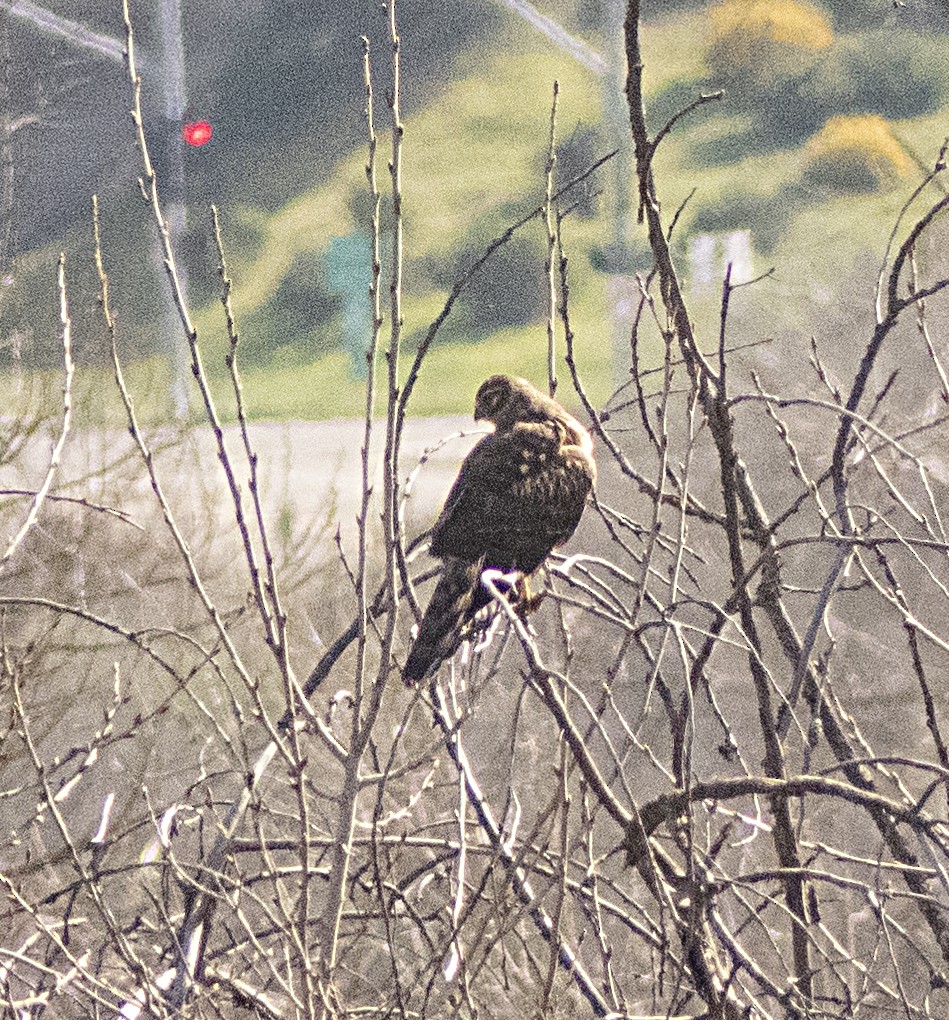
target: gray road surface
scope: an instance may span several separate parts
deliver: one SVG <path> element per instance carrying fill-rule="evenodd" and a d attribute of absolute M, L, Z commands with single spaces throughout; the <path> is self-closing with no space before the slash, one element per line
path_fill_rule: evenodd
<path fill-rule="evenodd" d="M 264 506 L 271 519 L 290 506 L 301 525 L 331 517 L 340 526 L 345 542 L 354 535 L 361 496 L 361 452 L 365 424 L 358 420 L 334 420 L 322 422 L 260 423 L 250 427 L 251 442 L 256 453 Z M 135 516 L 151 512 L 155 502 L 147 474 L 129 434 L 123 430 L 76 430 L 70 435 L 51 492 L 119 507 Z M 470 417 L 413 419 L 406 424 L 400 467 L 402 484 L 415 472 L 406 509 L 406 526 L 409 537 L 431 525 L 454 478 L 461 459 L 483 431 Z M 232 506 L 210 428 L 195 429 L 179 439 L 168 429 L 148 433 L 155 452 L 158 475 L 174 506 L 181 511 L 187 503 L 206 512 L 212 507 L 224 522 L 233 520 Z M 56 426 L 53 433 L 34 438 L 12 463 L 0 465 L 0 489 L 38 489 L 46 473 Z M 382 468 L 385 422 L 375 424 L 370 450 L 376 501 L 372 513 L 377 522 L 381 511 Z M 247 493 L 248 469 L 239 430 L 229 426 L 225 440 L 243 491 Z"/>

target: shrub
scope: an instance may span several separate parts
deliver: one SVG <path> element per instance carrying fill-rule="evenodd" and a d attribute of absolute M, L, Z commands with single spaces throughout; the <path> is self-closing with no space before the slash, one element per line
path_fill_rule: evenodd
<path fill-rule="evenodd" d="M 338 332 L 328 328 L 339 309 L 339 300 L 327 290 L 324 279 L 323 260 L 318 253 L 309 252 L 296 257 L 277 289 L 264 305 L 249 317 L 243 331 L 249 342 L 242 348 L 242 358 L 246 364 L 267 364 L 278 350 L 284 360 L 289 353 L 316 357 L 338 348 Z"/>
<path fill-rule="evenodd" d="M 886 121 L 878 115 L 832 116 L 820 131 L 808 142 L 804 176 L 805 183 L 848 193 L 866 193 L 888 187 L 910 172 L 912 163 Z"/>
<path fill-rule="evenodd" d="M 911 32 L 874 32 L 860 39 L 854 47 L 845 52 L 854 90 L 854 112 L 873 112 L 892 119 L 908 118 L 935 111 L 941 104 L 946 91 L 946 76 L 942 46 L 938 54 L 931 52 L 931 41 L 921 39 Z"/>
<path fill-rule="evenodd" d="M 770 89 L 782 81 L 803 74 L 833 42 L 833 33 L 829 20 L 820 9 L 808 3 L 797 0 L 776 4 L 762 0 L 726 0 L 710 9 L 712 40 L 707 56 L 708 65 L 713 78 L 729 85 L 740 93 L 762 88 Z"/>
<path fill-rule="evenodd" d="M 656 133 L 674 116 L 690 104 L 702 91 L 712 91 L 716 86 L 707 81 L 688 77 L 671 79 L 651 98 L 647 110 L 647 121 L 651 132 Z"/>
<path fill-rule="evenodd" d="M 480 339 L 503 328 L 523 326 L 536 321 L 545 314 L 545 250 L 540 238 L 517 235 L 497 250 L 487 262 L 476 270 L 459 297 L 456 307 L 456 330 L 452 331 L 452 339 Z M 480 224 L 464 240 L 449 263 L 450 271 L 439 274 L 439 284 L 447 289 L 472 266 L 483 253 L 492 236 L 485 224 Z"/>
<path fill-rule="evenodd" d="M 949 580 L 941 344 L 915 343 L 923 293 L 938 325 L 949 281 L 906 273 L 911 244 L 929 245 L 938 201 L 892 235 L 883 272 L 854 276 L 837 257 L 835 289 L 811 274 L 814 313 L 790 275 L 734 293 L 712 329 L 693 319 L 673 264 L 682 233 L 656 202 L 644 206 L 656 272 L 611 295 L 637 317 L 612 365 L 619 388 L 595 413 L 578 373 L 557 392 L 597 434 L 598 497 L 568 547 L 528 586 L 507 582 L 452 659 L 413 692 L 400 682 L 416 605 L 437 570 L 408 516 L 430 522 L 462 451 L 455 423 L 411 421 L 416 373 L 399 374 L 399 328 L 388 331 L 390 380 L 365 391 L 365 420 L 221 430 L 220 421 L 242 391 L 236 372 L 219 398 L 189 343 L 203 418 L 197 428 L 143 431 L 119 370 L 127 429 L 70 430 L 67 380 L 52 429 L 34 426 L 13 400 L 0 417 L 0 467 L 20 488 L 1 497 L 0 620 L 1 1016 L 204 1018 L 393 1016 L 810 1018 L 948 1017 L 945 789 Z M 439 605 L 465 611 L 496 576 L 476 548 L 526 499 L 514 527 L 541 540 L 566 528 L 573 445 L 545 452 L 543 435 L 583 439 L 583 429 L 533 403 L 528 419 L 480 449 L 453 496 L 474 511 L 468 582 Z M 487 267 L 526 304 L 544 278 L 505 279 L 518 250 L 532 271 L 543 236 L 540 230 Z M 322 281 L 309 256 L 288 274 L 305 326 Z M 321 287 L 361 283 L 358 234 L 336 260 Z M 482 356 L 484 373 L 537 364 L 524 345 Z M 631 80 L 633 135 L 646 135 L 639 78 Z M 322 364 L 310 379 L 315 395 L 335 382 Z M 646 192 L 656 168 L 640 160 L 635 183 Z M 455 366 L 443 359 L 433 385 L 450 387 Z M 628 50 L 639 51 L 638 18 L 629 17 Z M 818 228 L 812 254 L 834 257 Z M 587 345 L 610 342 L 594 321 Z M 477 183 L 470 209 L 490 200 Z M 889 225 L 873 222 L 882 248 Z"/>
<path fill-rule="evenodd" d="M 800 87 L 800 104 L 823 110 L 826 117 L 836 114 L 876 113 L 891 119 L 907 118 L 935 111 L 940 106 L 946 90 L 946 76 L 941 60 L 930 51 L 930 43 L 908 32 L 872 32 L 844 40 L 809 72 Z"/>
<path fill-rule="evenodd" d="M 741 192 L 724 196 L 717 202 L 704 206 L 698 210 L 690 228 L 691 235 L 699 232 L 722 233 L 744 229 L 751 229 L 756 249 L 763 254 L 771 253 L 780 241 L 792 216 L 801 209 L 808 197 L 799 186 L 790 185 L 782 189 L 776 194 L 756 194 Z"/>
<path fill-rule="evenodd" d="M 731 100 L 751 118 L 745 133 L 715 138 L 704 145 L 697 158 L 705 165 L 738 160 L 749 150 L 795 146 L 814 134 L 831 116 L 875 113 L 890 119 L 901 119 L 933 112 L 941 106 L 949 81 L 937 42 L 904 30 L 866 32 L 837 39 L 831 46 L 799 54 L 796 65 L 789 55 L 782 35 L 787 26 L 776 17 L 769 24 L 774 31 L 770 38 L 753 15 L 758 5 L 753 5 L 740 32 L 736 13 L 721 27 L 724 34 L 713 46 L 712 61 L 718 61 L 718 77 L 729 87 Z M 676 100 L 681 108 L 683 90 L 671 88 L 661 98 L 664 112 Z M 811 45 L 829 37 L 814 33 L 801 35 Z M 759 49 L 751 57 L 742 50 Z M 787 18 L 788 10 L 781 6 L 781 16 Z M 728 3 L 715 10 L 732 9 Z"/>
<path fill-rule="evenodd" d="M 596 128 L 590 125 L 579 124 L 569 137 L 557 145 L 556 186 L 561 187 L 581 174 L 594 164 L 603 151 L 604 147 Z M 599 193 L 602 188 L 602 173 L 598 170 L 561 198 L 561 208 L 571 208 L 583 219 L 593 218 L 597 214 Z"/>
<path fill-rule="evenodd" d="M 880 4 L 877 0 L 822 0 L 823 6 L 828 9 L 834 24 L 838 29 L 849 31 L 856 31 L 880 24 L 887 15 L 891 13 L 889 4 Z"/>

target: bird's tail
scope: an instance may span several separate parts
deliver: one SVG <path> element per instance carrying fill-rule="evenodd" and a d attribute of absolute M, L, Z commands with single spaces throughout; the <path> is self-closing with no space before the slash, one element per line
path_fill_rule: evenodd
<path fill-rule="evenodd" d="M 480 583 L 482 560 L 471 562 L 454 558 L 447 558 L 441 575 L 421 622 L 417 638 L 404 668 L 403 677 L 407 684 L 421 681 L 444 660 L 453 655 L 460 643 L 465 625 L 490 601 L 490 597 Z"/>

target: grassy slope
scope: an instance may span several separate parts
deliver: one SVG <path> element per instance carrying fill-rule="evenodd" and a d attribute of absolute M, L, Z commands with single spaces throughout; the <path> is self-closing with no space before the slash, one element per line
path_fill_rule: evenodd
<path fill-rule="evenodd" d="M 428 109 L 407 121 L 404 146 L 405 260 L 443 257 L 473 219 L 501 206 L 528 209 L 540 203 L 544 186 L 538 172 L 546 142 L 553 80 L 560 80 L 559 123 L 562 131 L 599 118 L 599 84 L 592 74 L 553 53 L 490 53 L 481 67 L 452 85 Z M 238 317 L 264 301 L 294 256 L 302 251 L 317 255 L 330 238 L 354 228 L 345 197 L 364 184 L 365 153 L 358 153 L 341 166 L 331 183 L 296 200 L 270 220 L 268 236 L 258 258 L 237 272 L 235 302 Z M 546 332 L 542 324 L 528 329 L 507 331 L 477 345 L 452 345 L 433 349 L 416 390 L 414 413 L 443 414 L 470 408 L 473 388 L 487 372 L 503 369 L 543 378 L 546 353 Z M 347 356 L 335 353 L 314 363 L 247 371 L 244 388 L 253 414 L 270 417 L 329 417 L 349 414 L 362 405 L 362 385 L 349 376 Z M 599 327 L 606 313 L 596 276 L 579 256 L 571 282 L 579 363 L 598 381 L 608 378 L 609 351 Z M 422 332 L 441 309 L 446 292 L 414 293 L 409 289 L 404 298 L 405 335 Z M 387 161 L 392 147 L 390 134 L 380 136 L 378 175 L 380 189 L 388 185 Z M 203 332 L 212 337 L 219 331 L 220 310 L 208 307 L 198 318 Z M 564 231 L 569 254 L 573 243 L 573 222 Z M 407 368 L 412 354 L 407 351 L 402 363 Z M 590 235 L 590 224 L 582 224 L 583 233 Z"/>
<path fill-rule="evenodd" d="M 539 202 L 542 189 L 538 168 L 546 142 L 552 80 L 561 81 L 558 129 L 562 138 L 579 122 L 596 122 L 602 107 L 602 85 L 591 73 L 553 51 L 525 30 L 504 53 L 468 55 L 468 69 L 427 110 L 408 121 L 405 146 L 406 259 L 444 255 L 473 218 L 501 206 L 528 209 Z M 805 209 L 792 219 L 786 236 L 760 269 L 776 265 L 783 315 L 789 325 L 797 322 L 800 301 L 809 301 L 816 282 L 839 279 L 866 251 L 881 258 L 893 222 L 915 180 L 880 195 L 835 197 Z M 696 140 L 729 130 L 733 124 L 713 108 L 697 113 L 664 142 L 655 162 L 666 209 L 674 209 L 698 186 L 679 228 L 686 232 L 693 210 L 733 190 L 736 180 L 773 194 L 800 173 L 801 151 L 787 150 L 747 157 L 739 164 L 693 169 L 689 150 Z M 532 327 L 506 331 L 475 345 L 454 344 L 432 350 L 416 392 L 413 409 L 416 414 L 440 414 L 468 410 L 475 385 L 491 370 L 511 371 L 541 379 L 545 376 L 546 340 L 543 323 Z M 350 229 L 351 221 L 340 196 L 364 183 L 364 155 L 349 159 L 328 187 L 300 197 L 270 222 L 270 241 L 241 279 L 237 309 L 252 307 L 264 299 L 295 252 L 319 250 L 331 235 Z M 611 224 L 603 215 L 592 221 L 567 220 L 563 237 L 571 268 L 571 310 L 579 365 L 593 397 L 606 398 L 614 375 L 604 277 L 590 269 L 586 254 L 611 235 Z M 314 363 L 254 371 L 245 376 L 249 405 L 253 414 L 265 417 L 345 416 L 362 403 L 362 386 L 350 378 L 346 356 L 333 354 Z M 685 13 L 645 27 L 646 95 L 657 92 L 668 82 L 702 77 L 705 16 Z M 928 161 L 940 142 L 944 113 L 894 125 L 899 135 Z M 405 295 L 406 335 L 424 328 L 440 310 L 445 294 L 429 292 Z M 717 308 L 695 310 L 711 334 L 717 327 Z M 384 165 L 390 141 L 380 138 L 380 187 L 388 183 Z M 213 308 L 203 312 L 201 322 L 213 324 L 218 313 Z"/>
<path fill-rule="evenodd" d="M 552 81 L 561 81 L 558 132 L 564 138 L 579 122 L 594 123 L 600 118 L 603 90 L 597 77 L 545 45 L 543 40 L 523 27 L 504 52 L 470 53 L 461 63 L 458 79 L 405 125 L 406 260 L 442 258 L 473 220 L 496 208 L 528 210 L 539 203 L 544 185 L 539 171 L 548 133 Z M 305 193 L 272 216 L 254 212 L 264 237 L 257 253 L 228 252 L 235 281 L 234 304 L 239 323 L 269 297 L 297 255 L 318 257 L 330 239 L 353 229 L 349 195 L 365 186 L 365 153 L 361 150 L 343 163 L 326 186 Z M 817 278 L 833 279 L 864 251 L 882 254 L 890 227 L 913 181 L 884 195 L 832 199 L 798 214 L 767 264 L 776 264 L 790 322 L 797 313 L 797 301 L 808 299 Z M 663 143 L 655 161 L 665 208 L 672 210 L 697 186 L 679 229 L 686 232 L 693 210 L 727 192 L 737 180 L 772 193 L 799 172 L 800 153 L 791 151 L 748 157 L 739 164 L 694 170 L 690 165 L 690 145 L 731 128 L 728 118 L 708 109 L 695 114 Z M 477 344 L 455 344 L 433 349 L 421 377 L 411 410 L 418 415 L 468 411 L 476 384 L 491 371 L 509 371 L 544 379 L 547 337 L 543 324 L 504 332 Z M 363 385 L 350 376 L 347 355 L 333 354 L 311 363 L 278 365 L 244 372 L 244 395 L 250 415 L 260 418 L 324 418 L 359 414 L 364 402 Z M 590 268 L 587 252 L 611 236 L 611 225 L 604 215 L 591 221 L 567 220 L 563 238 L 571 269 L 571 310 L 579 364 L 594 398 L 603 399 L 610 391 L 613 373 L 604 277 Z M 703 17 L 678 14 L 645 29 L 646 89 L 652 94 L 671 81 L 702 77 Z M 130 376 L 144 419 L 158 422 L 167 416 L 168 368 L 157 360 L 135 365 Z M 195 312 L 203 349 L 224 408 L 230 408 L 229 382 L 219 370 L 226 341 L 220 305 L 212 304 Z M 101 371 L 87 370 L 78 377 L 80 419 L 121 423 L 121 409 Z M 446 294 L 408 289 L 404 302 L 406 336 L 418 333 L 438 314 Z M 942 114 L 896 125 L 899 135 L 928 161 L 944 132 Z M 40 403 L 57 402 L 58 375 L 37 376 L 26 389 Z M 377 173 L 380 189 L 386 189 L 390 139 L 381 133 Z M 19 381 L 8 377 L 0 385 L 10 407 Z M 712 305 L 695 313 L 714 331 L 715 315 Z M 379 127 L 386 112 L 381 102 L 376 111 Z M 93 401 L 81 398 L 84 390 L 95 393 Z"/>
<path fill-rule="evenodd" d="M 405 261 L 443 255 L 476 216 L 502 206 L 528 210 L 540 203 L 543 192 L 541 168 L 548 131 L 553 80 L 560 80 L 559 123 L 565 134 L 577 123 L 599 120 L 600 88 L 596 76 L 556 53 L 536 51 L 544 42 L 527 31 L 512 40 L 515 50 L 468 55 L 465 76 L 452 83 L 428 108 L 406 121 L 404 151 Z M 364 148 L 340 165 L 329 183 L 302 195 L 271 216 L 251 209 L 250 218 L 263 237 L 253 256 L 228 248 L 227 211 L 222 215 L 225 246 L 234 283 L 233 304 L 238 323 L 266 301 L 298 255 L 319 259 L 330 239 L 355 229 L 348 199 L 358 189 L 366 189 Z M 488 371 L 507 370 L 543 378 L 546 353 L 546 329 L 542 325 L 505 332 L 482 343 L 435 348 L 425 366 L 413 410 L 417 414 L 445 414 L 470 409 L 474 386 Z M 333 354 L 309 363 L 278 364 L 242 372 L 248 414 L 260 418 L 324 418 L 359 414 L 364 403 L 363 383 L 351 377 L 347 355 Z M 603 300 L 584 256 L 573 259 L 574 328 L 578 336 L 578 361 L 597 379 L 608 378 L 609 347 L 602 342 Z M 227 340 L 221 305 L 216 301 L 193 312 L 202 352 L 225 418 L 231 418 L 230 382 L 221 370 Z M 76 372 L 77 420 L 121 425 L 125 416 L 107 370 L 91 368 Z M 170 370 L 162 358 L 140 361 L 126 371 L 141 418 L 157 423 L 168 416 Z M 61 376 L 55 372 L 0 377 L 0 396 L 8 406 L 57 407 Z M 407 291 L 404 298 L 405 335 L 423 331 L 440 311 L 448 293 Z M 378 188 L 387 189 L 391 134 L 380 130 L 377 165 Z M 585 223 L 578 248 L 584 249 L 603 227 Z M 383 280 L 383 348 L 388 334 L 388 286 Z M 376 103 L 377 130 L 384 125 L 385 103 Z M 572 222 L 564 232 L 568 254 L 573 255 Z M 409 351 L 402 360 L 406 370 L 412 357 Z"/>
<path fill-rule="evenodd" d="M 526 212 L 540 203 L 544 185 L 539 173 L 548 132 L 553 80 L 559 81 L 558 132 L 562 138 L 578 123 L 596 123 L 601 117 L 603 86 L 599 79 L 525 29 L 515 33 L 504 52 L 468 54 L 462 73 L 430 107 L 407 122 L 404 147 L 405 251 L 407 260 L 443 257 L 475 217 L 512 204 Z M 236 273 L 235 306 L 239 317 L 265 301 L 296 254 L 303 252 L 318 254 L 332 236 L 345 233 L 354 227 L 344 196 L 365 184 L 365 154 L 359 153 L 342 165 L 330 185 L 299 197 L 267 223 L 267 238 L 258 257 Z M 426 362 L 412 405 L 415 414 L 443 414 L 469 410 L 476 384 L 491 371 L 508 371 L 541 380 L 546 376 L 546 333 L 543 323 L 532 327 L 506 330 L 476 345 L 454 344 L 433 349 Z M 247 404 L 253 416 L 282 418 L 346 416 L 362 405 L 362 385 L 350 376 L 347 357 L 336 353 L 314 362 L 247 371 L 244 376 Z M 611 225 L 603 215 L 593 220 L 568 219 L 562 235 L 570 266 L 571 319 L 578 365 L 593 398 L 606 399 L 614 377 L 604 278 L 589 267 L 587 252 L 611 233 Z M 658 89 L 671 77 L 691 77 L 701 72 L 702 18 L 693 15 L 674 18 L 646 29 L 648 48 L 668 55 L 648 70 L 648 89 Z M 408 293 L 404 298 L 405 335 L 424 330 L 442 308 L 446 292 Z M 203 335 L 220 339 L 220 311 L 210 306 L 197 315 Z M 388 185 L 385 163 L 391 148 L 391 135 L 380 133 L 378 175 L 380 189 Z M 560 376 L 566 378 L 563 337 L 558 338 Z M 536 222 L 525 229 L 541 229 Z"/>

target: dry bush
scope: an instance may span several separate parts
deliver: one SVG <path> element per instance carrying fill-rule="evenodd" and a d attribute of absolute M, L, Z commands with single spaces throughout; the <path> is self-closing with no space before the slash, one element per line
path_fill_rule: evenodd
<path fill-rule="evenodd" d="M 72 434 L 68 304 L 61 305 L 66 381 L 62 420 L 10 444 L 4 469 L 33 470 L 32 490 L 4 505 L 2 660 L 0 997 L 11 1016 L 384 1016 L 945 1017 L 949 966 L 946 805 L 949 758 L 941 730 L 949 591 L 942 406 L 949 400 L 935 301 L 948 281 L 921 276 L 922 250 L 949 198 L 922 207 L 943 156 L 896 226 L 880 279 L 875 321 L 863 346 L 788 345 L 765 373 L 730 327 L 729 310 L 749 292 L 724 280 L 720 336 L 699 346 L 672 261 L 641 105 L 638 6 L 630 2 L 626 30 L 629 101 L 641 207 L 653 254 L 630 338 L 630 377 L 603 409 L 593 407 L 574 368 L 568 269 L 569 222 L 557 217 L 558 193 L 495 241 L 485 258 L 538 214 L 551 230 L 551 317 L 552 367 L 564 366 L 598 441 L 598 497 L 567 551 L 549 560 L 547 599 L 528 627 L 502 602 L 491 637 L 460 653 L 423 689 L 406 691 L 398 679 L 409 627 L 433 567 L 406 533 L 406 495 L 425 481 L 430 454 L 417 475 L 401 453 L 406 409 L 427 351 L 466 281 L 461 278 L 407 371 L 400 370 L 401 136 L 397 87 L 391 102 L 392 284 L 385 334 L 379 273 L 356 523 L 333 550 L 321 517 L 303 528 L 267 500 L 254 438 L 242 417 L 237 330 L 229 354 L 239 426 L 222 429 L 168 247 L 165 252 L 207 421 L 195 434 L 146 436 L 115 358 L 117 385 L 127 403 L 129 433 L 91 437 L 96 457 Z M 368 57 L 369 185 L 378 239 L 377 153 Z M 657 369 L 643 369 L 645 343 L 658 335 L 665 353 Z M 115 344 L 105 253 L 100 252 L 105 322 Z M 64 490 L 76 446 L 88 472 Z M 154 179 L 144 178 L 155 219 L 164 224 Z M 390 6 L 390 40 L 398 73 L 398 33 Z"/>

